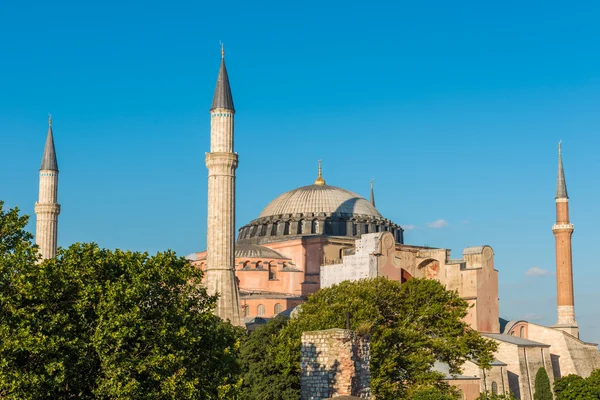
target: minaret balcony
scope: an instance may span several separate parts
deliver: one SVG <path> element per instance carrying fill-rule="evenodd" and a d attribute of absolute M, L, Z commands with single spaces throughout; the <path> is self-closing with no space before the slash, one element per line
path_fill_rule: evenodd
<path fill-rule="evenodd" d="M 566 223 L 568 224 L 554 224 L 552 228 L 553 231 L 574 230 L 574 225 L 570 223 Z"/>

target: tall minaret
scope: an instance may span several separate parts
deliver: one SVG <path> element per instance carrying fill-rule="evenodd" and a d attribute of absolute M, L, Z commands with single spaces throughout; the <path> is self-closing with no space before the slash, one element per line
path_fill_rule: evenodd
<path fill-rule="evenodd" d="M 558 169 L 556 203 L 556 221 L 552 229 L 555 237 L 556 255 L 557 301 L 558 311 L 558 321 L 554 328 L 562 330 L 576 337 L 579 337 L 579 329 L 575 319 L 572 262 L 572 253 L 571 238 L 574 228 L 573 224 L 569 222 L 569 214 L 568 197 L 563 167 L 561 149 L 561 144 L 559 141 L 558 150 Z"/>
<path fill-rule="evenodd" d="M 219 73 L 212 106 L 210 110 L 211 124 L 210 153 L 206 153 L 206 165 L 209 171 L 208 178 L 208 215 L 207 244 L 207 261 L 206 280 L 209 294 L 219 294 L 215 313 L 224 320 L 228 320 L 234 325 L 243 326 L 244 324 L 240 317 L 239 293 L 234 273 L 235 253 L 235 173 L 238 163 L 238 156 L 234 151 L 234 106 L 222 49 L 222 56 Z"/>
<path fill-rule="evenodd" d="M 38 201 L 35 205 L 36 223 L 36 243 L 39 247 L 39 251 L 43 259 L 53 258 L 56 254 L 57 244 L 57 238 L 58 216 L 60 213 L 60 206 L 57 201 L 58 183 L 58 167 L 53 137 L 52 122 L 51 116 L 49 116 L 47 138 L 40 169 L 39 190 L 39 197 Z"/>

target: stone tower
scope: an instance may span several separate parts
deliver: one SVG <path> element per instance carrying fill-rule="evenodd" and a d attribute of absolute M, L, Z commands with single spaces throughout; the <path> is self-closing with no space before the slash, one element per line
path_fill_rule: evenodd
<path fill-rule="evenodd" d="M 579 337 L 579 329 L 575 319 L 572 262 L 572 251 L 571 238 L 574 228 L 573 224 L 569 222 L 569 214 L 568 197 L 563 167 L 561 149 L 561 145 L 559 142 L 558 151 L 558 169 L 556 201 L 556 222 L 552 228 L 555 238 L 557 291 L 558 321 L 554 328 L 562 330 L 576 337 Z"/>
<path fill-rule="evenodd" d="M 210 153 L 206 153 L 206 165 L 208 169 L 207 263 L 206 276 L 207 287 L 210 294 L 218 293 L 219 297 L 215 311 L 218 316 L 225 320 L 229 320 L 233 325 L 244 326 L 243 322 L 240 317 L 239 293 L 234 273 L 235 255 L 235 174 L 238 163 L 238 156 L 234 151 L 234 117 L 235 111 L 224 58 L 224 53 L 222 49 L 222 56 L 218 78 L 212 105 L 210 110 L 211 124 Z"/>
<path fill-rule="evenodd" d="M 60 213 L 60 206 L 57 201 L 58 183 L 58 167 L 53 137 L 52 122 L 51 115 L 49 117 L 47 138 L 40 169 L 39 188 L 39 197 L 38 201 L 35 205 L 36 223 L 36 243 L 39 247 L 39 251 L 43 259 L 53 258 L 56 254 L 57 244 L 57 238 L 58 216 Z"/>

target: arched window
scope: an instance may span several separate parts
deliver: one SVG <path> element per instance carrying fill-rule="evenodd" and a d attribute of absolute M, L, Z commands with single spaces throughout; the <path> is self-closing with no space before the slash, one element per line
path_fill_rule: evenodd
<path fill-rule="evenodd" d="M 297 234 L 303 234 L 304 232 L 304 221 L 302 220 L 301 219 L 298 223 Z"/>
<path fill-rule="evenodd" d="M 263 269 L 262 261 L 258 261 L 256 264 L 256 269 Z"/>
<path fill-rule="evenodd" d="M 357 234 L 357 226 L 356 222 L 352 222 L 352 236 L 356 236 Z"/>
<path fill-rule="evenodd" d="M 498 394 L 498 386 L 496 382 L 494 380 L 491 385 L 492 394 Z"/>
<path fill-rule="evenodd" d="M 339 234 L 341 236 L 346 236 L 347 232 L 347 224 L 345 220 L 340 218 L 339 220 L 338 218 L 337 227 L 338 231 L 337 234 Z"/>
<path fill-rule="evenodd" d="M 284 232 L 283 234 L 285 235 L 289 235 L 290 233 L 290 222 L 288 221 L 287 220 L 284 224 Z"/>
<path fill-rule="evenodd" d="M 257 307 L 257 314 L 259 317 L 263 317 L 265 314 L 265 306 L 263 304 L 259 304 Z"/>
<path fill-rule="evenodd" d="M 271 232 L 271 236 L 273 236 L 277 235 L 277 225 L 278 225 L 277 223 L 273 223 Z"/>
<path fill-rule="evenodd" d="M 313 220 L 311 225 L 311 233 L 317 233 L 318 231 L 318 222 L 317 220 Z"/>
<path fill-rule="evenodd" d="M 522 326 L 520 328 L 520 337 L 523 338 L 525 337 L 525 328 L 526 327 Z"/>
<path fill-rule="evenodd" d="M 274 314 L 277 315 L 281 313 L 283 311 L 282 306 L 280 303 L 276 303 L 274 307 Z"/>
<path fill-rule="evenodd" d="M 243 265 L 243 268 L 246 269 L 250 268 L 250 261 L 245 261 Z"/>
<path fill-rule="evenodd" d="M 335 234 L 334 229 L 333 221 L 329 220 L 331 219 L 326 219 L 325 224 L 325 234 Z"/>
<path fill-rule="evenodd" d="M 268 268 L 269 274 L 269 280 L 277 280 L 277 274 L 276 265 L 273 264 L 275 263 L 270 263 Z"/>
<path fill-rule="evenodd" d="M 369 233 L 369 226 L 370 225 L 366 224 L 364 226 L 364 233 L 367 234 Z"/>

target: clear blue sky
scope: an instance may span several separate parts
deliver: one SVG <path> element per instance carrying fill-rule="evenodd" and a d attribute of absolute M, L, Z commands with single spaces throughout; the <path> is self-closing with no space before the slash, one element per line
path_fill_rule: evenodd
<path fill-rule="evenodd" d="M 281 2 L 105 1 L 101 2 L 4 0 L 0 6 L 0 198 L 30 214 L 37 196 L 38 170 L 45 140 L 47 113 L 52 111 L 60 171 L 60 204 L 59 244 L 65 246 L 78 241 L 95 241 L 104 247 L 154 251 L 171 248 L 183 255 L 204 249 L 206 230 L 206 176 L 204 153 L 209 149 L 209 109 L 218 70 L 220 39 L 226 44 L 226 56 L 236 107 L 236 149 L 239 153 L 237 220 L 239 226 L 255 218 L 268 202 L 282 192 L 314 181 L 317 159 L 323 159 L 326 182 L 368 196 L 369 180 L 375 178 L 378 209 L 388 218 L 407 227 L 406 243 L 453 248 L 453 257 L 459 257 L 465 246 L 488 244 L 494 248 L 500 277 L 501 316 L 552 324 L 556 321 L 553 224 L 557 141 L 562 138 L 568 188 L 571 199 L 577 312 L 584 340 L 600 341 L 599 290 L 600 270 L 594 257 L 598 239 L 599 214 L 600 128 L 600 4 L 596 1 L 561 2 L 507 1 L 496 3 L 476 1 L 366 2 Z M 533 267 L 547 271 L 547 276 L 526 276 Z M 442 218 L 448 225 L 434 229 L 427 225 Z"/>

